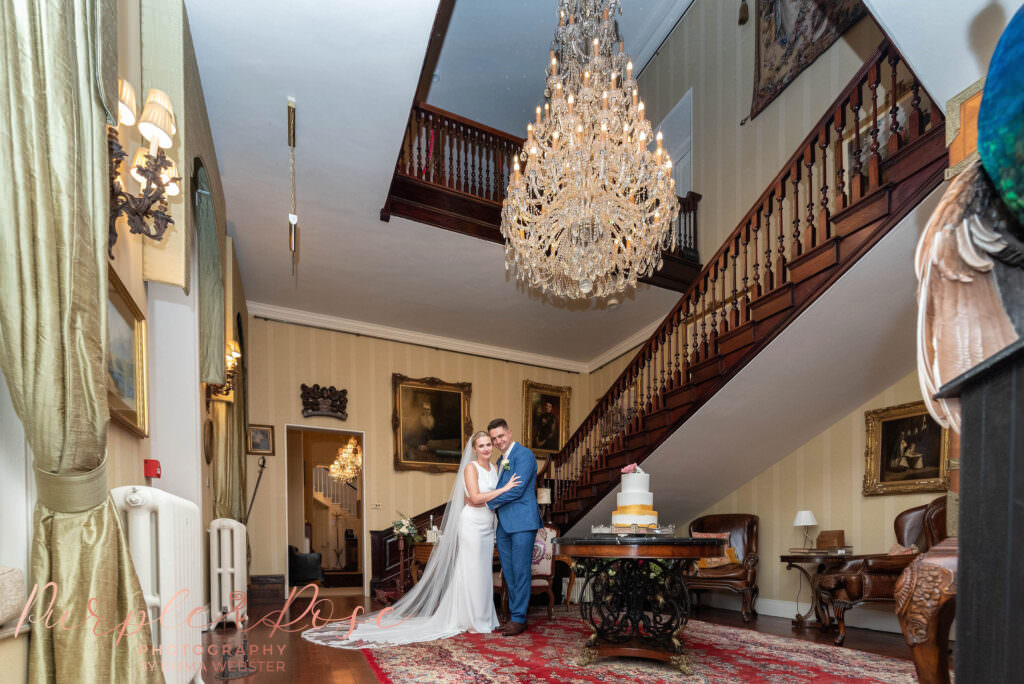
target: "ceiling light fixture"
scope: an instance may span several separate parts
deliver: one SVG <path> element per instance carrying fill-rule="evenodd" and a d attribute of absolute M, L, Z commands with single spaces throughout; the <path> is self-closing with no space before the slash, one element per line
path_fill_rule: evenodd
<path fill-rule="evenodd" d="M 360 446 L 356 437 L 350 437 L 346 446 L 338 449 L 336 458 L 329 468 L 329 475 L 334 479 L 343 482 L 351 482 L 360 476 L 362 464 L 362 455 Z"/>
<path fill-rule="evenodd" d="M 577 299 L 621 292 L 662 266 L 661 250 L 674 248 L 675 237 L 669 226 L 679 210 L 668 154 L 663 150 L 660 131 L 654 139 L 656 149 L 651 151 L 652 131 L 639 98 L 632 65 L 624 51 L 613 16 L 621 10 L 619 0 L 559 0 L 559 22 L 551 50 L 545 92 L 546 104 L 536 109 L 536 121 L 527 127 L 527 143 L 516 161 L 503 206 L 501 230 L 506 240 L 506 267 L 520 279 L 548 294 Z"/>
<path fill-rule="evenodd" d="M 288 216 L 289 230 L 289 247 L 291 258 L 291 274 L 294 279 L 296 272 L 298 237 L 298 221 L 296 203 L 295 156 L 296 98 L 288 96 L 287 120 L 290 166 L 290 212 Z"/>

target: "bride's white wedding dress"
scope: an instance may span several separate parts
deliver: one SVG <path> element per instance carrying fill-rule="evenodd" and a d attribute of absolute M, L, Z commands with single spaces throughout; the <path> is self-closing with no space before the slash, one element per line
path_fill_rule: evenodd
<path fill-rule="evenodd" d="M 467 447 L 442 526 L 442 538 L 435 548 L 419 583 L 390 609 L 358 618 L 356 629 L 349 634 L 351 624 L 346 621 L 306 631 L 302 636 L 315 643 L 345 648 L 368 648 L 428 641 L 450 637 L 466 631 L 490 632 L 499 624 L 493 600 L 492 563 L 495 540 L 496 516 L 486 505 L 479 507 L 465 505 L 464 471 L 466 467 L 477 467 L 479 493 L 494 491 L 498 480 L 498 469 L 492 465 L 487 471 L 472 459 L 471 447 Z"/>

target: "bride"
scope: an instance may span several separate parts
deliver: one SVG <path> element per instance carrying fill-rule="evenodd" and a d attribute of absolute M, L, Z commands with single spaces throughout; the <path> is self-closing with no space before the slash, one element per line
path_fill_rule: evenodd
<path fill-rule="evenodd" d="M 491 632 L 498 624 L 493 598 L 492 563 L 495 538 L 495 514 L 485 505 L 489 501 L 522 483 L 516 474 L 502 489 L 495 489 L 499 474 L 496 467 L 491 464 L 492 442 L 486 431 L 479 431 L 474 434 L 466 446 L 441 525 L 441 537 L 430 557 L 419 582 L 390 608 L 361 617 L 353 631 L 348 621 L 303 633 L 309 640 L 312 632 L 327 629 L 335 630 L 341 641 L 331 641 L 330 646 L 360 648 L 421 642 L 450 637 L 465 631 Z M 321 635 L 317 635 L 316 643 L 324 643 Z"/>

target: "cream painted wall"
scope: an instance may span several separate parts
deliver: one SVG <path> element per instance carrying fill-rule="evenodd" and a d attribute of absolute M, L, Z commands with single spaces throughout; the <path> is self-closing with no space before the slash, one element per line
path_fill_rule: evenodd
<path fill-rule="evenodd" d="M 254 506 L 249 530 L 252 543 L 251 574 L 284 574 L 289 523 L 286 507 L 285 425 L 290 424 L 365 431 L 365 504 L 368 530 L 386 528 L 400 511 L 411 515 L 442 503 L 448 498 L 454 474 L 433 474 L 393 470 L 393 452 L 391 375 L 394 371 L 412 377 L 438 377 L 450 382 L 472 382 L 470 414 L 475 428 L 483 427 L 493 417 L 506 417 L 515 436 L 521 435 L 523 379 L 572 387 L 570 425 L 573 430 L 592 405 L 588 376 L 319 329 L 250 318 L 249 357 L 250 423 L 275 426 L 275 456 L 267 458 L 267 468 Z M 348 390 L 348 421 L 302 417 L 299 387 L 303 382 L 333 385 Z M 256 480 L 257 457 L 249 456 L 248 484 L 251 493 Z M 368 547 L 364 545 L 364 558 L 368 557 Z"/>
<path fill-rule="evenodd" d="M 865 411 L 922 400 L 916 372 L 908 375 L 700 514 L 744 512 L 759 515 L 759 548 L 758 583 L 763 613 L 792 615 L 795 605 L 771 606 L 773 602 L 793 602 L 798 586 L 798 571 L 787 571 L 777 558 L 791 547 L 802 545 L 802 531 L 791 524 L 798 509 L 810 509 L 820 524 L 810 532 L 815 536 L 819 530 L 844 529 L 847 544 L 852 545 L 855 553 L 885 553 L 896 540 L 893 525 L 894 518 L 903 510 L 929 502 L 942 494 L 930 493 L 866 497 L 862 495 L 865 445 Z M 891 605 L 863 606 L 847 613 L 848 624 L 894 629 L 896 625 Z M 809 590 L 804 582 L 801 598 L 805 610 Z M 690 520 L 675 521 L 685 529 Z"/>
<path fill-rule="evenodd" d="M 693 190 L 702 195 L 699 211 L 699 241 L 702 257 L 712 256 L 835 98 L 882 40 L 882 34 L 869 16 L 851 29 L 803 72 L 756 119 L 739 125 L 750 114 L 755 46 L 753 17 L 745 26 L 737 26 L 737 2 L 714 0 L 697 0 L 639 77 L 639 89 L 653 123 L 662 120 L 689 89 L 693 88 Z"/>
<path fill-rule="evenodd" d="M 590 402 L 587 407 L 587 413 L 600 400 L 608 389 L 634 357 L 641 347 L 637 346 L 589 374 L 588 378 Z M 579 415 L 580 422 L 585 417 L 586 412 Z"/>

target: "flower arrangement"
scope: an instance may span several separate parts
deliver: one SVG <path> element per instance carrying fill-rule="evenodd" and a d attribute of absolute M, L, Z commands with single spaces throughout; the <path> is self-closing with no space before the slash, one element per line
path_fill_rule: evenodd
<path fill-rule="evenodd" d="M 621 469 L 621 474 L 643 473 L 645 472 L 636 463 L 632 463 L 625 466 Z"/>
<path fill-rule="evenodd" d="M 402 537 L 410 544 L 423 541 L 423 538 L 414 524 L 409 517 L 399 512 L 401 518 L 392 523 L 393 532 L 398 536 Z"/>

